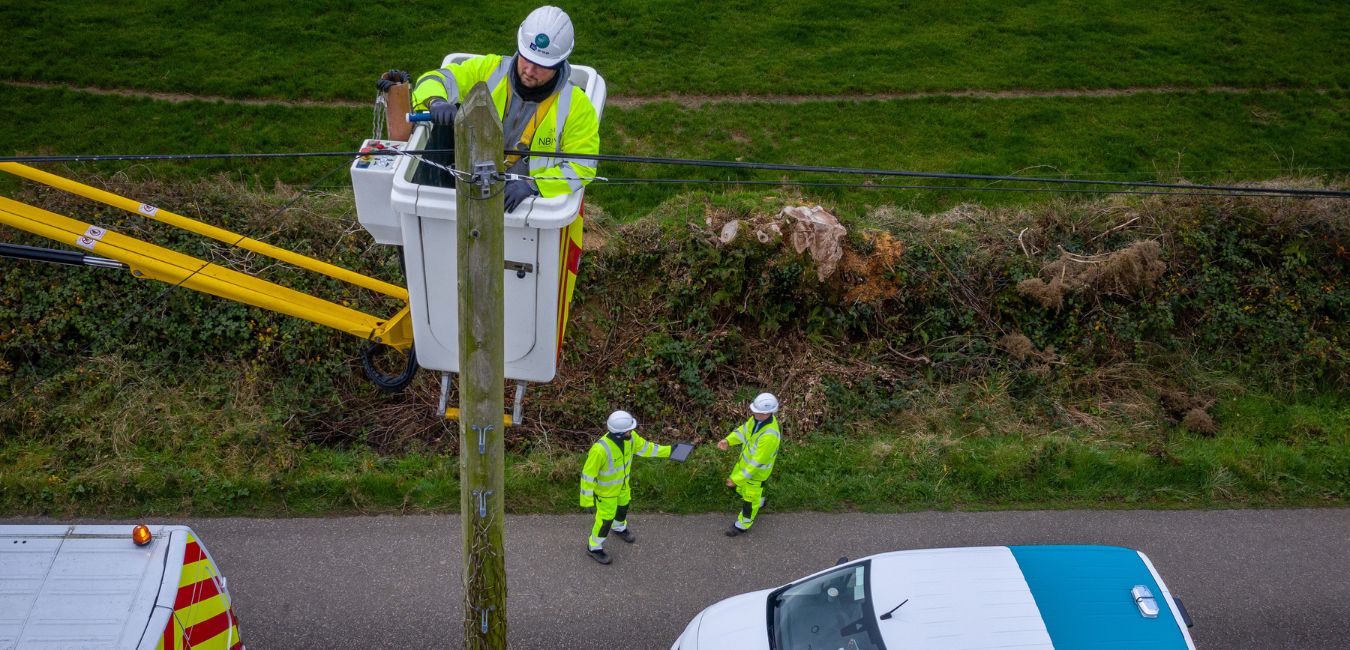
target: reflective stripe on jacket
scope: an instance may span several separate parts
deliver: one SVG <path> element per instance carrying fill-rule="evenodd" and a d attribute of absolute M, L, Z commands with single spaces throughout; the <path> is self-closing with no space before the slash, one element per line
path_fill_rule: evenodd
<path fill-rule="evenodd" d="M 726 440 L 730 446 L 742 446 L 741 455 L 728 478 L 738 484 L 746 480 L 761 481 L 767 480 L 772 472 L 781 441 L 780 427 L 776 417 L 771 417 L 756 433 L 755 429 L 756 421 L 753 416 L 728 435 Z"/>
<path fill-rule="evenodd" d="M 621 446 L 607 435 L 592 445 L 582 470 L 580 482 L 580 506 L 585 507 L 593 506 L 595 497 L 616 497 L 620 495 L 630 476 L 633 456 L 664 458 L 670 457 L 672 447 L 647 441 L 634 431 L 629 439 Z"/>
<path fill-rule="evenodd" d="M 542 117 L 536 128 L 530 147 L 529 169 L 541 196 L 547 198 L 581 190 L 596 174 L 597 162 L 593 159 L 564 159 L 541 155 L 550 152 L 563 152 L 573 154 L 599 154 L 598 117 L 584 90 L 563 79 L 557 101 Z M 487 82 L 500 118 L 505 115 L 510 93 L 509 72 L 515 58 L 496 55 L 477 56 L 419 76 L 412 92 L 413 110 L 426 110 L 431 100 L 438 97 L 461 103 L 471 88 L 479 82 Z M 515 148 L 513 143 L 507 143 L 508 148 Z"/>

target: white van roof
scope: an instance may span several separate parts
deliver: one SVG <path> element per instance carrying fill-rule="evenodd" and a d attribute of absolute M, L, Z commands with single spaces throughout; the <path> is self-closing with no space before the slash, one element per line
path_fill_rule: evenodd
<path fill-rule="evenodd" d="M 150 526 L 153 541 L 140 548 L 132 542 L 133 525 L 0 525 L 0 647 L 45 648 L 124 648 L 140 646 L 146 635 L 158 636 L 171 613 L 189 527 L 164 525 Z M 169 608 L 157 613 L 156 603 L 167 603 Z M 155 627 L 151 625 L 152 618 L 161 619 Z M 172 574 L 170 582 L 165 580 L 166 571 Z"/>

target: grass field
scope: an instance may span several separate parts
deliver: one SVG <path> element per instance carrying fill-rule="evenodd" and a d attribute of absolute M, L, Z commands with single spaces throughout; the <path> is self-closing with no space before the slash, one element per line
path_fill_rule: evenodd
<path fill-rule="evenodd" d="M 609 106 L 602 128 L 602 152 L 609 153 L 978 173 L 1222 182 L 1309 175 L 1342 176 L 1350 167 L 1350 136 L 1344 126 L 1350 63 L 1338 45 L 1350 38 L 1350 5 L 1313 2 L 1102 2 L 964 3 L 860 1 L 828 4 L 796 0 L 766 12 L 753 2 L 598 3 L 569 7 L 583 36 L 574 57 L 605 74 L 612 94 L 629 96 L 810 95 L 821 99 L 800 104 Z M 443 3 L 363 4 L 337 9 L 330 2 L 233 2 L 222 7 L 153 1 L 123 7 L 63 1 L 36 11 L 17 5 L 0 8 L 0 26 L 17 46 L 0 64 L 0 80 L 40 81 L 125 90 L 232 97 L 364 100 L 373 96 L 370 80 L 387 67 L 428 70 L 448 51 L 510 52 L 515 24 L 535 3 L 497 3 L 448 16 Z M 0 85 L 0 116 L 10 127 L 0 138 L 3 153 L 176 153 L 351 150 L 370 130 L 365 110 L 164 102 Z M 165 178 L 221 173 L 304 186 L 333 168 L 330 160 L 231 161 L 80 166 L 104 175 L 125 170 Z M 1190 92 L 1119 97 L 963 98 L 852 102 L 831 101 L 834 94 L 1009 89 L 1050 90 L 1171 87 L 1200 90 L 1220 86 L 1279 90 L 1249 94 Z M 858 213 L 880 203 L 935 210 L 964 201 L 1032 203 L 1044 195 L 810 189 L 803 196 Z M 679 192 L 720 188 L 629 185 L 593 188 L 589 198 L 621 219 L 635 218 Z M 601 174 L 625 178 L 753 178 L 716 170 L 603 165 Z"/>
<path fill-rule="evenodd" d="M 1161 2 L 1043 0 L 1029 3 L 866 0 L 779 2 L 770 9 L 749 0 L 668 3 L 622 0 L 568 5 L 580 35 L 573 59 L 601 70 L 616 94 L 820 94 L 964 89 L 1091 88 L 1150 86 L 1346 87 L 1350 82 L 1344 44 L 1350 37 L 1350 5 L 1316 0 Z M 133 3 L 46 2 L 40 11 L 18 2 L 0 7 L 0 25 L 12 46 L 0 64 L 0 79 L 41 80 L 110 87 L 248 97 L 368 98 L 377 73 L 393 66 L 419 72 L 434 68 L 447 52 L 511 52 L 517 23 L 538 3 L 529 0 L 462 7 L 435 0 L 415 0 L 396 4 L 261 0 L 216 4 L 157 0 Z"/>
<path fill-rule="evenodd" d="M 610 153 L 985 174 L 1224 183 L 1293 176 L 1343 177 L 1350 169 L 1350 130 L 1344 127 L 1346 91 L 1289 93 L 1148 95 L 1113 98 L 934 99 L 863 102 L 816 102 L 800 105 L 752 104 L 693 109 L 669 103 L 608 111 L 602 127 L 602 147 Z M 31 154 L 122 153 L 242 153 L 266 151 L 350 151 L 369 134 L 368 112 L 356 109 L 235 105 L 203 102 L 180 103 L 0 86 L 0 119 L 10 125 L 8 150 Z M 269 186 L 276 180 L 303 187 L 345 163 L 340 158 L 260 161 L 222 160 L 215 161 L 84 164 L 71 166 L 81 172 L 126 172 L 162 178 L 198 178 L 207 174 L 228 173 Z M 940 210 L 960 202 L 1027 203 L 1044 201 L 1049 195 L 966 191 L 914 191 L 805 188 L 802 196 L 856 216 L 882 204 Z M 676 194 L 708 187 L 676 185 L 597 185 L 588 194 L 588 199 L 622 221 L 635 219 Z M 603 163 L 599 173 L 612 178 L 653 179 L 782 180 L 783 174 Z M 795 180 L 857 183 L 865 178 L 816 175 L 793 175 Z M 339 172 L 324 184 L 344 185 L 349 177 Z M 879 182 L 916 185 L 916 179 L 873 180 Z"/>

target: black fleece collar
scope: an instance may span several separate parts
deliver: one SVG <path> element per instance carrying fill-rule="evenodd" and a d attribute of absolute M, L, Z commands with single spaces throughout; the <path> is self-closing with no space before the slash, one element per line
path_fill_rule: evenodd
<path fill-rule="evenodd" d="M 555 92 L 563 76 L 568 73 L 566 62 L 560 63 L 552 80 L 541 87 L 535 88 L 526 88 L 521 82 L 517 74 L 517 65 L 516 58 L 520 56 L 517 54 L 512 57 L 509 73 L 509 79 L 512 86 L 512 92 L 526 102 L 541 102 Z"/>

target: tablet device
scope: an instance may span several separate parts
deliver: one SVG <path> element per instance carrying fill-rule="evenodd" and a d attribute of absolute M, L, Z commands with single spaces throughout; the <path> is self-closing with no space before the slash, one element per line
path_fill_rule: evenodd
<path fill-rule="evenodd" d="M 686 460 L 694 447 L 694 445 L 687 443 L 676 443 L 673 448 L 670 457 L 671 460 L 682 462 Z"/>

